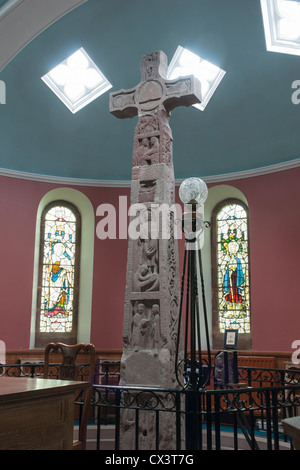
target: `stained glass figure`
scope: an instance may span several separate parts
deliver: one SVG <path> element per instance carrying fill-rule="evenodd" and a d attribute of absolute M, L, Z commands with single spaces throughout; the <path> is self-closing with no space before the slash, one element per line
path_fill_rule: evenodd
<path fill-rule="evenodd" d="M 246 210 L 241 204 L 231 203 L 226 205 L 218 212 L 216 221 L 217 241 L 218 288 L 219 332 L 224 333 L 226 329 L 238 329 L 239 333 L 250 333 L 250 303 L 249 280 L 248 226 L 248 218 Z"/>
<path fill-rule="evenodd" d="M 73 211 L 68 207 L 61 205 L 57 205 L 52 207 L 46 212 L 44 220 L 44 227 L 42 247 L 43 252 L 42 273 L 41 298 L 40 303 L 40 325 L 39 329 L 40 333 L 67 333 L 72 331 L 74 316 L 74 289 L 76 262 L 76 217 Z"/>

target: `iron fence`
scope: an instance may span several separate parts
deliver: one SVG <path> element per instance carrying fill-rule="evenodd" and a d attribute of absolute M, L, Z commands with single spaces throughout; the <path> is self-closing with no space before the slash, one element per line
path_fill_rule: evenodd
<path fill-rule="evenodd" d="M 297 385 L 276 386 L 268 387 L 209 390 L 192 391 L 142 387 L 98 386 L 94 385 L 94 405 L 100 410 L 98 422 L 98 436 L 97 449 L 106 449 L 105 442 L 101 443 L 101 433 L 105 424 L 101 419 L 102 409 L 106 414 L 109 409 L 115 423 L 114 434 L 112 438 L 114 450 L 124 449 L 122 445 L 122 435 L 125 429 L 129 434 L 129 428 L 124 417 L 124 413 L 132 412 L 131 426 L 132 426 L 130 449 L 139 450 L 199 450 L 246 449 L 257 450 L 261 449 L 272 450 L 288 449 L 292 448 L 283 431 L 281 420 L 294 414 L 300 404 L 299 389 Z M 164 414 L 173 415 L 172 445 L 167 438 L 167 443 L 171 448 L 165 448 L 165 439 L 163 427 Z M 151 436 L 145 434 L 144 421 L 149 425 L 150 419 L 145 420 L 145 413 L 151 415 Z M 186 404 L 192 398 L 197 404 L 187 411 Z M 181 424 L 190 422 L 192 416 L 193 430 Z M 198 437 L 189 442 L 189 431 Z M 129 445 L 127 440 L 124 445 Z"/>
<path fill-rule="evenodd" d="M 0 364 L 0 376 L 19 377 L 43 378 L 44 368 L 43 361 L 40 362 L 35 363 L 31 362 L 19 364 Z M 105 362 L 96 363 L 94 374 L 94 384 L 119 384 L 120 368 L 120 362 Z M 85 380 L 89 373 L 89 363 L 82 363 L 78 365 L 78 380 Z M 49 377 L 58 378 L 60 363 L 51 363 L 49 371 Z"/>
<path fill-rule="evenodd" d="M 243 383 L 248 386 L 270 386 L 292 384 L 300 384 L 300 370 L 270 369 L 255 367 L 247 367 L 243 366 L 238 368 L 238 372 L 239 382 Z M 31 362 L 19 364 L 0 364 L 0 376 L 23 377 L 43 377 L 44 366 L 42 362 L 31 363 Z M 106 385 L 118 385 L 120 374 L 120 362 L 110 362 L 106 361 L 96 363 L 94 375 L 94 383 Z M 88 364 L 82 362 L 79 372 L 79 376 L 83 381 L 88 373 Z M 51 375 L 54 377 L 58 375 L 60 363 L 53 363 L 51 366 Z M 212 369 L 211 380 L 207 387 L 213 386 L 213 367 Z"/>
<path fill-rule="evenodd" d="M 252 367 L 239 367 L 239 383 L 230 388 L 214 388 L 213 379 L 213 370 L 210 383 L 205 389 L 196 392 L 185 389 L 169 389 L 142 387 L 124 387 L 119 385 L 120 362 L 105 362 L 95 364 L 94 387 L 89 425 L 94 433 L 88 448 L 101 450 L 122 449 L 124 445 L 130 445 L 130 450 L 134 449 L 163 450 L 170 446 L 177 450 L 186 449 L 226 449 L 262 449 L 275 450 L 292 448 L 291 444 L 284 434 L 281 422 L 284 418 L 296 415 L 300 409 L 300 371 L 288 371 L 284 369 L 268 369 Z M 0 365 L 0 374 L 12 377 L 43 377 L 43 363 L 24 364 Z M 88 369 L 88 364 L 80 364 L 79 379 L 84 380 Z M 59 364 L 52 364 L 51 372 L 54 378 L 58 374 Z M 191 409 L 185 405 L 193 399 L 195 405 Z M 124 441 L 125 431 L 130 438 Z M 169 430 L 166 437 L 166 422 Z M 192 444 L 190 440 L 191 431 L 193 435 Z"/>

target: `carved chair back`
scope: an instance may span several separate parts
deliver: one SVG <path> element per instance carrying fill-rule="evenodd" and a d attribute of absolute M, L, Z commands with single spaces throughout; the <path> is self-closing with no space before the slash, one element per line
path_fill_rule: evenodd
<path fill-rule="evenodd" d="M 81 343 L 74 345 L 67 345 L 63 343 L 49 343 L 45 349 L 44 378 L 50 378 L 54 376 L 58 379 L 63 380 L 82 380 L 89 383 L 90 387 L 83 392 L 82 399 L 82 410 L 80 419 L 79 434 L 78 441 L 73 442 L 73 449 L 80 450 L 84 450 L 86 447 L 86 440 L 88 416 L 92 393 L 95 365 L 95 349 L 94 345 Z M 50 360 L 58 353 L 62 358 L 57 373 L 53 374 L 53 369 L 51 370 L 51 365 Z M 83 353 L 82 357 L 84 357 L 84 367 L 77 362 L 78 354 Z"/>

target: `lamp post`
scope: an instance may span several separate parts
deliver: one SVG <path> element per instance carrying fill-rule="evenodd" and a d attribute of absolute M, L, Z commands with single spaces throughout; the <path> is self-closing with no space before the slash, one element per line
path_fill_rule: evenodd
<path fill-rule="evenodd" d="M 188 450 L 197 450 L 201 448 L 201 418 L 199 396 L 198 391 L 204 388 L 209 381 L 211 370 L 211 358 L 204 283 L 200 237 L 206 224 L 200 216 L 196 209 L 204 204 L 208 193 L 207 187 L 203 180 L 196 178 L 187 178 L 181 185 L 179 191 L 179 197 L 188 209 L 183 215 L 182 222 L 182 228 L 185 239 L 185 246 L 182 277 L 176 357 L 176 377 L 178 382 L 186 391 L 186 446 Z M 201 295 L 204 320 L 204 335 L 206 340 L 207 358 L 203 357 L 201 341 L 201 336 L 199 302 L 199 287 L 201 287 Z M 179 343 L 182 336 L 184 343 L 183 352 L 183 357 L 179 357 Z M 180 330 L 184 323 L 184 331 Z"/>

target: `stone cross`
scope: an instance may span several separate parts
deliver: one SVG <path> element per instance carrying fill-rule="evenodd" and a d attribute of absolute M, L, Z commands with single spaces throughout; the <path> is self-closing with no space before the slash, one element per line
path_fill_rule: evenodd
<path fill-rule="evenodd" d="M 159 211 L 161 207 L 172 207 L 175 202 L 175 186 L 172 149 L 172 133 L 169 125 L 170 111 L 178 106 L 188 106 L 201 101 L 200 84 L 193 76 L 181 77 L 174 80 L 167 80 L 167 57 L 161 50 L 143 57 L 141 65 L 142 80 L 136 88 L 110 93 L 110 112 L 118 118 L 130 118 L 138 115 L 138 121 L 134 133 L 131 191 L 131 205 L 137 204 L 139 208 L 138 215 L 141 221 L 141 228 L 145 224 L 146 228 L 140 236 L 128 240 L 128 250 L 123 330 L 123 352 L 121 360 L 121 385 L 173 388 L 177 387 L 175 376 L 175 358 L 177 342 L 180 289 L 177 240 L 174 236 L 176 214 L 171 211 L 167 214 L 161 215 Z M 130 410 L 125 410 L 122 419 L 121 445 L 123 449 L 131 449 L 134 441 L 134 412 L 130 417 Z M 154 441 L 154 428 L 150 422 L 152 418 L 149 412 L 145 412 L 145 419 L 140 415 L 140 449 L 151 449 Z M 164 419 L 160 420 L 160 449 L 174 448 L 172 427 L 176 422 L 170 422 L 166 412 Z M 168 236 L 162 231 L 162 218 L 168 225 Z M 148 229 L 154 221 L 157 229 L 157 237 Z"/>
<path fill-rule="evenodd" d="M 166 80 L 168 66 L 166 56 L 162 51 L 158 51 L 151 54 L 144 56 L 141 65 L 141 81 L 137 87 L 127 90 L 122 90 L 110 94 L 110 112 L 118 118 L 129 118 L 146 113 L 152 113 L 160 107 L 162 107 L 169 113 L 173 109 L 179 106 L 189 106 L 193 104 L 201 102 L 201 95 L 200 82 L 192 76 L 181 77 L 174 80 Z"/>

